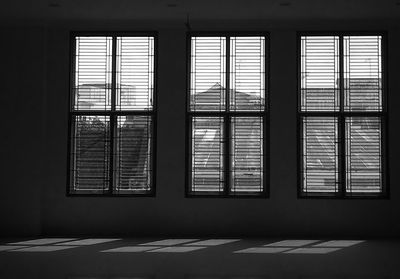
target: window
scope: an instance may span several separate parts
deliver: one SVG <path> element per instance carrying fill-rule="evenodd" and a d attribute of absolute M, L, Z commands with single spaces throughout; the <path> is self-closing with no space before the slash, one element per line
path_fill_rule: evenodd
<path fill-rule="evenodd" d="M 117 195 L 154 195 L 154 186 L 155 106 L 154 92 L 155 88 L 155 35 L 149 34 L 128 33 L 120 34 L 116 33 L 108 34 L 78 34 L 72 36 L 72 60 L 71 97 L 69 119 L 70 126 L 68 194 Z"/>
<path fill-rule="evenodd" d="M 267 133 L 266 74 L 266 36 L 259 34 L 234 35 L 218 34 L 192 33 L 189 37 L 190 50 L 187 118 L 188 132 L 188 181 L 187 194 L 191 196 L 266 196 L 267 143 L 266 145 Z"/>
<path fill-rule="evenodd" d="M 298 118 L 299 122 L 299 156 L 300 196 L 363 197 L 384 197 L 387 193 L 385 172 L 386 166 L 386 113 L 384 59 L 383 55 L 384 45 L 384 36 L 380 34 L 301 34 L 299 39 L 300 43 L 299 96 Z"/>

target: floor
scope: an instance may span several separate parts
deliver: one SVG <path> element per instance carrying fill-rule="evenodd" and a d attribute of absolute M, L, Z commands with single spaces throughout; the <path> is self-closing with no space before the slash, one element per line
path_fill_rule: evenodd
<path fill-rule="evenodd" d="M 167 278 L 204 279 L 260 279 L 265 278 L 302 279 L 400 279 L 400 240 L 368 240 L 350 239 L 344 240 L 322 239 L 199 239 L 193 238 L 175 239 L 151 239 L 141 238 L 131 239 L 109 238 L 27 238 L 25 239 L 0 239 L 0 279 L 24 278 L 102 279 L 108 278 L 117 279 L 144 279 Z"/>

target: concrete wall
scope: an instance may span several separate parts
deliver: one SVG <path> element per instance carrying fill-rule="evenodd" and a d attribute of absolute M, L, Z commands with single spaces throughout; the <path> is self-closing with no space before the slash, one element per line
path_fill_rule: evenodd
<path fill-rule="evenodd" d="M 400 81 L 400 25 L 394 22 L 365 20 L 342 22 L 297 22 L 261 21 L 199 22 L 191 24 L 194 30 L 270 31 L 270 151 L 270 199 L 185 198 L 185 119 L 186 77 L 186 30 L 183 22 L 66 22 L 23 24 L 8 23 L 1 31 L 0 50 L 3 56 L 1 66 L 2 89 L 0 93 L 2 130 L 1 145 L 1 164 L 2 176 L 0 202 L 1 235 L 176 235 L 263 236 L 347 236 L 376 237 L 400 235 L 400 176 L 396 170 L 400 165 L 400 135 L 396 123 L 400 116 Z M 353 200 L 297 199 L 297 168 L 296 117 L 297 105 L 296 46 L 296 32 L 307 30 L 388 30 L 389 127 L 390 200 Z M 158 64 L 157 191 L 155 197 L 66 197 L 69 72 L 69 34 L 70 30 L 155 30 L 159 32 Z"/>

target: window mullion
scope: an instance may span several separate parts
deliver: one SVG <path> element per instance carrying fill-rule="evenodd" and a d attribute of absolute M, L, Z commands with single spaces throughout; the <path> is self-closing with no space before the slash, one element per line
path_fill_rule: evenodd
<path fill-rule="evenodd" d="M 224 118 L 225 136 L 225 176 L 224 191 L 224 195 L 228 195 L 231 185 L 230 186 L 231 176 L 231 138 L 230 115 L 230 73 L 231 75 L 230 66 L 230 38 L 228 35 L 226 38 L 226 47 L 225 51 L 226 55 L 226 65 L 225 74 L 226 82 L 225 91 L 226 89 L 225 96 L 226 103 L 225 106 L 225 110 L 227 113 Z"/>
<path fill-rule="evenodd" d="M 111 102 L 110 125 L 110 155 L 109 178 L 109 194 L 113 194 L 114 189 L 115 185 L 115 174 L 114 169 L 115 161 L 114 154 L 116 149 L 115 145 L 116 119 L 115 113 L 116 103 L 116 77 L 117 67 L 116 63 L 117 59 L 116 60 L 117 48 L 117 37 L 113 35 L 112 40 L 112 71 L 111 76 L 112 74 L 111 87 Z"/>
<path fill-rule="evenodd" d="M 345 193 L 346 185 L 346 138 L 345 127 L 344 104 L 344 60 L 344 44 L 343 35 L 339 35 L 339 91 L 340 105 L 339 103 L 340 110 L 338 122 L 339 128 L 338 134 L 339 140 L 338 138 L 339 148 L 339 170 L 338 168 L 339 174 L 339 196 L 344 197 L 346 192 Z"/>
<path fill-rule="evenodd" d="M 225 138 L 224 136 L 225 144 L 225 156 L 224 160 L 225 166 L 225 176 L 224 191 L 224 195 L 229 195 L 231 174 L 231 145 L 231 135 L 230 118 L 231 118 L 229 114 L 225 114 L 224 119 L 224 126 L 225 132 L 224 130 Z"/>

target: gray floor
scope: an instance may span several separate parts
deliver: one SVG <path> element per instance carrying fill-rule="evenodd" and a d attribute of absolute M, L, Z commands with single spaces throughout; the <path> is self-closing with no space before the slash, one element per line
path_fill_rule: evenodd
<path fill-rule="evenodd" d="M 245 279 L 277 278 L 316 279 L 400 279 L 400 241 L 396 240 L 324 239 L 201 239 L 194 238 L 174 239 L 150 239 L 142 238 L 130 239 L 108 238 L 26 238 L 24 239 L 0 239 L 0 278 L 42 278 L 95 279 L 99 278 L 130 279 L 176 278 L 195 279 L 216 279 L 220 278 Z"/>

